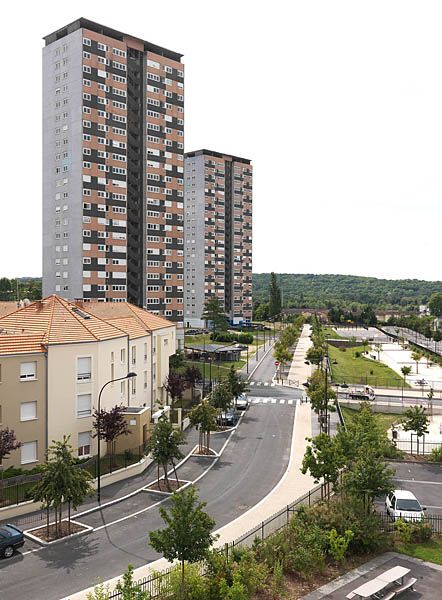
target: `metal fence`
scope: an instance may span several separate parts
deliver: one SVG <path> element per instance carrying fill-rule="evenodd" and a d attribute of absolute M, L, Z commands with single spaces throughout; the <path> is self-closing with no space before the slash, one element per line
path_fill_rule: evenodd
<path fill-rule="evenodd" d="M 35 485 L 41 478 L 41 473 L 36 474 L 15 476 L 10 478 L 0 479 L 0 508 L 8 506 L 18 505 L 33 498 L 33 489 Z M 136 447 L 114 455 L 109 454 L 101 458 L 101 476 L 112 473 L 118 470 L 126 468 L 133 464 L 140 462 L 142 458 L 146 456 L 146 443 Z M 97 478 L 97 472 L 98 458 L 95 456 L 75 466 L 81 469 L 85 469 L 91 474 L 93 478 Z"/>
<path fill-rule="evenodd" d="M 425 515 L 422 521 L 416 521 L 416 523 L 423 523 L 431 525 L 433 533 L 437 535 L 442 535 L 442 515 L 425 514 Z M 391 533 L 395 531 L 395 525 L 398 522 L 385 512 L 378 513 L 380 521 L 381 531 L 387 533 Z"/>
<path fill-rule="evenodd" d="M 418 443 L 417 438 L 412 438 L 407 440 L 395 439 L 394 442 L 395 446 L 400 450 L 408 454 L 417 455 L 427 455 L 431 454 L 433 449 L 436 450 L 440 449 L 442 447 L 442 443 L 438 442 L 433 442 L 425 441 L 422 435 Z"/>

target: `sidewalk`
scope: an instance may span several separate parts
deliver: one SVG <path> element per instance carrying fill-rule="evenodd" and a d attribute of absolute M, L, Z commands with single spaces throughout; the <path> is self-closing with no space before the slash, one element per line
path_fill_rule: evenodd
<path fill-rule="evenodd" d="M 313 344 L 310 338 L 311 330 L 311 326 L 306 324 L 303 327 L 302 331 L 296 346 L 291 365 L 288 378 L 297 388 L 304 389 L 303 384 L 312 375 L 312 365 L 305 365 L 306 357 L 306 353 Z"/>
<path fill-rule="evenodd" d="M 258 359 L 256 356 L 256 351 L 251 357 L 249 353 L 248 370 L 247 369 L 247 365 L 245 365 L 240 369 L 240 373 L 247 379 L 250 377 L 253 372 L 265 358 L 274 344 L 273 338 L 269 343 L 266 339 L 265 351 L 264 346 L 260 346 L 258 352 Z"/>
<path fill-rule="evenodd" d="M 307 443 L 305 438 L 311 436 L 311 409 L 309 404 L 299 404 L 296 408 L 289 463 L 285 473 L 275 488 L 256 505 L 236 519 L 215 532 L 220 536 L 214 546 L 219 547 L 238 538 L 251 530 L 301 496 L 306 493 L 314 487 L 313 479 L 308 475 L 303 475 L 300 470 Z M 154 571 L 158 572 L 167 569 L 171 564 L 163 558 L 134 570 L 134 579 L 139 580 L 150 575 Z M 86 600 L 88 593 L 94 588 L 90 588 L 66 597 L 64 600 Z M 121 574 L 105 583 L 113 590 L 121 575 Z"/>

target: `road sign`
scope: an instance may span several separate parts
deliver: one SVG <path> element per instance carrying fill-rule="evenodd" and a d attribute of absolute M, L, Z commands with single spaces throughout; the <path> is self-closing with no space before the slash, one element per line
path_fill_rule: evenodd
<path fill-rule="evenodd" d="M 276 362 L 274 363 L 276 367 L 278 367 L 280 363 L 278 361 L 274 361 Z"/>

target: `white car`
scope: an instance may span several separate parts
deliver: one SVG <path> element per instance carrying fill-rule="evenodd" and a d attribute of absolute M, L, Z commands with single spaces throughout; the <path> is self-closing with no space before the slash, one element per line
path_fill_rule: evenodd
<path fill-rule="evenodd" d="M 413 493 L 405 490 L 395 490 L 386 497 L 385 504 L 387 514 L 391 516 L 395 520 L 400 518 L 406 521 L 414 521 L 423 519 L 425 509 L 427 508 L 421 506 L 421 505 Z"/>
<path fill-rule="evenodd" d="M 235 405 L 237 410 L 240 410 L 244 411 L 248 408 L 249 402 L 249 400 L 246 394 L 241 394 L 236 400 L 236 401 Z"/>

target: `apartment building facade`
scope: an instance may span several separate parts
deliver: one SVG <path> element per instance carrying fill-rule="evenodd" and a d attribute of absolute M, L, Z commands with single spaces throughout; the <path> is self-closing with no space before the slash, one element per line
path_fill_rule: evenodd
<path fill-rule="evenodd" d="M 83 458 L 97 453 L 96 440 L 93 436 L 93 411 L 98 408 L 98 397 L 103 385 L 112 380 L 122 378 L 106 386 L 101 396 L 101 407 L 108 409 L 117 405 L 136 410 L 129 423 L 138 434 L 129 436 L 125 442 L 132 449 L 145 441 L 151 416 L 160 403 L 167 399 L 163 384 L 168 372 L 169 356 L 175 352 L 176 340 L 176 325 L 128 303 L 111 305 L 96 302 L 86 303 L 70 303 L 60 297 L 53 295 L 0 318 L 0 427 L 13 428 L 22 446 L 4 461 L 4 466 L 32 467 L 44 459 L 46 449 L 52 441 L 70 434 L 70 441 L 79 458 Z M 117 310 L 103 314 L 103 308 L 115 306 Z M 137 428 L 137 418 L 143 418 L 143 427 Z M 136 373 L 136 377 L 125 378 L 130 371 Z M 101 316 L 94 315 L 94 307 Z"/>
<path fill-rule="evenodd" d="M 212 296 L 218 296 L 231 323 L 236 324 L 250 321 L 252 317 L 252 168 L 251 160 L 203 149 L 185 154 L 185 266 L 184 323 L 190 326 L 203 326 L 202 314 L 206 300 Z"/>
<path fill-rule="evenodd" d="M 183 206 L 184 136 L 184 68 L 180 54 L 82 18 L 45 37 L 43 52 L 43 296 L 55 293 L 67 299 L 107 302 L 129 302 L 176 321 L 181 321 L 183 316 L 184 242 Z"/>

